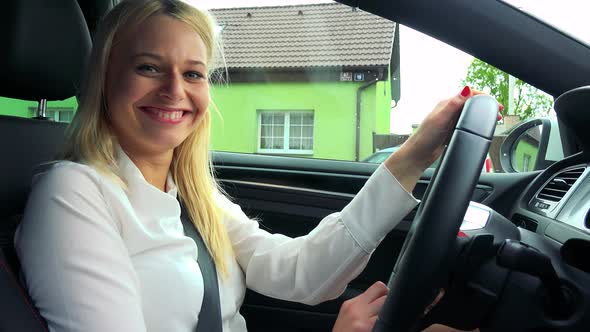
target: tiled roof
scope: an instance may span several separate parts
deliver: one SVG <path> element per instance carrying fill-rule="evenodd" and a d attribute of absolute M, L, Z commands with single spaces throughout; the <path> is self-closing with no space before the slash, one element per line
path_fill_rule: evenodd
<path fill-rule="evenodd" d="M 228 69 L 266 69 L 344 66 L 385 66 L 389 65 L 394 33 L 395 23 L 366 12 L 337 3 L 325 3 L 323 4 L 263 7 L 212 9 L 211 12 L 219 25 L 223 27 L 222 36 L 226 64 Z"/>

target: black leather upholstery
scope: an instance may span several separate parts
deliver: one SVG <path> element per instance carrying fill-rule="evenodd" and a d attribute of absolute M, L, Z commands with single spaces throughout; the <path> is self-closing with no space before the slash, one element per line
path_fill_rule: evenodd
<path fill-rule="evenodd" d="M 50 121 L 43 121 L 7 116 L 0 116 L 0 150 L 3 156 L 3 160 L 0 164 L 0 218 L 20 213 L 23 209 L 30 186 L 34 167 L 40 163 L 55 159 L 63 143 L 63 135 L 67 124 Z"/>
<path fill-rule="evenodd" d="M 48 1 L 44 0 L 20 0 L 18 1 L 4 1 L 0 13 L 0 39 L 2 43 L 2 52 L 0 52 L 0 61 L 3 67 L 0 73 L 0 80 L 3 84 L 0 96 L 28 100 L 62 100 L 76 95 L 78 84 L 85 61 L 91 47 L 91 40 L 82 11 L 75 0 Z"/>
<path fill-rule="evenodd" d="M 86 19 L 87 24 L 91 34 L 93 35 L 99 22 L 105 14 L 117 4 L 120 0 L 78 0 L 78 3 L 82 10 Z"/>
<path fill-rule="evenodd" d="M 65 124 L 49 121 L 43 121 L 4 116 L 0 116 L 0 150 L 4 157 L 0 165 L 0 331 L 47 331 L 45 323 L 33 305 L 25 289 L 18 281 L 19 264 L 13 248 L 13 242 L 14 232 L 22 214 L 30 187 L 33 171 L 39 164 L 53 160 L 62 144 Z"/>
<path fill-rule="evenodd" d="M 0 252 L 0 318 L 0 331 L 25 331 L 29 332 L 48 331 L 47 327 L 45 322 L 31 302 L 31 300 L 24 289 L 19 283 L 16 277 L 9 267 L 2 252 Z"/>
<path fill-rule="evenodd" d="M 76 0 L 49 1 L 45 0 L 6 1 L 0 13 L 0 37 L 3 46 L 0 58 L 2 64 L 0 96 L 28 100 L 61 100 L 75 95 L 83 67 L 91 47 L 91 41 L 85 19 Z M 18 278 L 19 265 L 13 246 L 14 232 L 24 210 L 34 170 L 39 164 L 54 160 L 62 146 L 66 124 L 6 116 L 0 116 L 0 151 L 2 158 L 0 165 L 0 331 L 48 331 L 45 322 L 38 313 Z"/>
<path fill-rule="evenodd" d="M 25 206 L 27 197 L 30 189 L 33 172 L 38 165 L 55 159 L 63 143 L 66 124 L 52 121 L 43 121 L 7 116 L 0 116 L 0 152 L 4 157 L 0 165 L 0 248 L 4 250 L 12 250 L 12 240 L 14 230 L 19 221 Z M 13 266 L 12 257 L 8 252 L 9 263 Z"/>

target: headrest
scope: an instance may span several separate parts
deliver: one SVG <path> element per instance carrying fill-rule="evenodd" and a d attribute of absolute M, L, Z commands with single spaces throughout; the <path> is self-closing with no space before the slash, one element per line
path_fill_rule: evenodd
<path fill-rule="evenodd" d="M 0 41 L 3 45 L 0 60 L 2 67 L 0 71 L 0 79 L 1 83 L 0 96 L 28 100 L 61 100 L 74 96 L 77 92 L 78 84 L 86 59 L 90 52 L 91 40 L 84 16 L 76 0 L 49 1 L 45 0 L 4 1 L 0 13 Z"/>
<path fill-rule="evenodd" d="M 101 20 L 120 0 L 78 0 L 78 3 L 86 19 L 87 24 L 92 37 L 96 30 L 98 24 Z"/>

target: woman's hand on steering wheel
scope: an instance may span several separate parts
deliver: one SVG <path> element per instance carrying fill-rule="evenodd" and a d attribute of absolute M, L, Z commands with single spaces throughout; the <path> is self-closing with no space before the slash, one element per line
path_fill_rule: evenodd
<path fill-rule="evenodd" d="M 440 101 L 430 113 L 425 118 L 415 133 L 411 135 L 398 151 L 390 156 L 384 163 L 385 165 L 407 191 L 411 192 L 415 184 L 426 168 L 427 168 L 440 157 L 454 130 L 455 125 L 466 101 L 471 97 L 477 95 L 486 94 L 481 91 L 473 90 L 466 86 L 460 93 L 450 98 Z M 501 113 L 498 113 L 498 120 L 502 119 Z M 500 105 L 500 111 L 504 108 Z"/>
<path fill-rule="evenodd" d="M 368 332 L 372 331 L 374 325 L 380 310 L 383 305 L 389 290 L 384 283 L 378 281 L 361 294 L 344 302 L 340 309 L 338 317 L 332 332 Z M 434 301 L 425 309 L 424 316 L 440 301 L 445 292 L 441 290 Z"/>

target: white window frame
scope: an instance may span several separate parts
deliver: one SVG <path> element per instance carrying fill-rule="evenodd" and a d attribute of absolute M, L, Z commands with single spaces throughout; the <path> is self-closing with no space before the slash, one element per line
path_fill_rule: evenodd
<path fill-rule="evenodd" d="M 313 155 L 313 149 L 309 150 L 289 149 L 289 141 L 290 115 L 295 113 L 299 114 L 304 113 L 313 115 L 313 121 L 312 128 L 313 126 L 312 147 L 313 147 L 315 142 L 315 115 L 313 110 L 272 110 L 262 109 L 257 111 L 258 134 L 257 137 L 257 152 L 267 154 L 279 154 L 302 155 Z M 262 124 L 262 113 L 281 113 L 285 115 L 285 119 L 283 133 L 283 149 L 265 149 L 261 148 Z"/>

